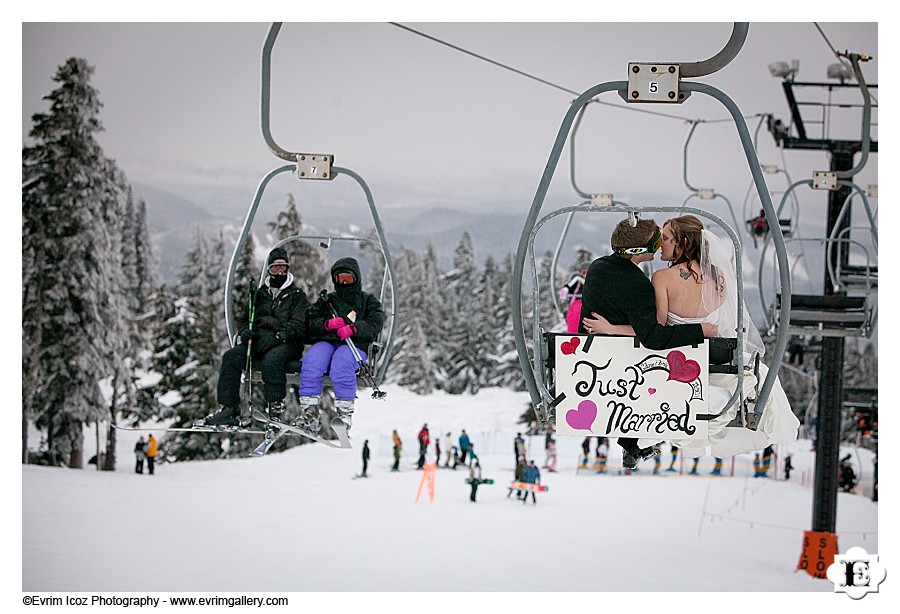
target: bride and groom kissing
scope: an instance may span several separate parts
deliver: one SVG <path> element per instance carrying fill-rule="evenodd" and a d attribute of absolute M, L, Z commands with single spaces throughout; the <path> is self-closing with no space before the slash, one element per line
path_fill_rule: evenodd
<path fill-rule="evenodd" d="M 669 219 L 660 228 L 653 219 L 625 219 L 618 223 L 611 236 L 612 254 L 594 260 L 587 270 L 582 293 L 580 333 L 636 336 L 645 348 L 660 350 L 702 343 L 705 337 L 736 336 L 738 306 L 734 254 L 692 214 Z M 687 457 L 711 454 L 720 458 L 760 449 L 772 444 L 795 441 L 799 424 L 778 381 L 765 407 L 756 430 L 726 428 L 738 409 L 737 403 L 710 423 L 707 438 L 700 440 L 681 440 L 677 443 Z M 620 437 L 618 441 L 623 450 L 623 465 L 630 470 L 640 461 L 660 454 L 658 446 L 639 447 L 637 438 Z M 765 351 L 759 334 L 744 307 L 744 365 Z M 729 374 L 710 375 L 710 385 L 721 392 L 717 400 L 723 409 L 737 384 L 737 376 Z M 649 280 L 639 265 L 654 260 L 657 250 L 669 266 L 655 272 Z M 756 377 L 744 376 L 744 397 L 756 387 Z M 760 377 L 765 377 L 765 365 L 760 364 Z"/>

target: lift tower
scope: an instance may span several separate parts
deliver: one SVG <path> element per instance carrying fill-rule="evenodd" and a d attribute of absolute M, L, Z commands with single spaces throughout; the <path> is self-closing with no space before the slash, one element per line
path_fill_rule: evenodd
<path fill-rule="evenodd" d="M 791 126 L 796 130 L 796 136 L 779 120 L 769 117 L 768 128 L 778 145 L 786 149 L 828 151 L 831 159 L 829 173 L 817 173 L 821 178 L 814 180 L 813 188 L 828 190 L 826 236 L 835 237 L 850 227 L 850 209 L 842 214 L 843 205 L 851 195 L 852 188 L 844 182 L 824 186 L 832 177 L 852 177 L 855 154 L 877 151 L 877 141 L 866 139 L 870 125 L 863 121 L 863 135 L 858 140 L 841 140 L 824 137 L 825 119 L 805 123 L 801 110 L 806 109 L 820 109 L 824 119 L 830 111 L 829 105 L 847 107 L 864 105 L 831 103 L 831 95 L 845 88 L 860 89 L 860 83 L 819 83 L 794 81 L 792 72 L 782 82 L 791 113 Z M 822 321 L 808 331 L 822 336 L 818 407 L 812 531 L 835 533 L 836 525 L 840 435 L 844 395 L 843 382 L 843 367 L 847 330 L 838 326 L 830 329 Z M 806 306 L 812 308 L 824 305 L 840 310 L 843 305 L 855 309 L 854 297 L 848 297 L 845 285 L 836 288 L 828 271 L 848 270 L 849 244 L 826 242 L 824 296 L 818 301 L 809 301 Z M 827 91 L 829 103 L 812 103 L 799 100 L 795 88 L 816 88 Z M 823 138 L 813 138 L 807 134 L 807 123 L 823 123 Z M 796 309 L 804 306 L 795 295 L 791 300 Z M 878 85 L 868 85 L 868 89 L 875 89 Z M 823 185 L 814 185 L 821 179 Z"/>

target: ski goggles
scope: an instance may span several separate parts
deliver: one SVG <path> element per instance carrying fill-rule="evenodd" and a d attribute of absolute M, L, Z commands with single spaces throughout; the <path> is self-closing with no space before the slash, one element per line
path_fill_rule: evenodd
<path fill-rule="evenodd" d="M 645 253 L 654 253 L 660 249 L 662 239 L 661 230 L 658 226 L 646 245 L 640 247 L 626 248 L 622 248 L 616 249 L 617 253 L 631 255 L 637 255 Z"/>
<path fill-rule="evenodd" d="M 289 272 L 289 265 L 285 264 L 277 263 L 278 264 L 273 264 L 268 267 L 268 270 L 270 274 L 278 276 L 285 275 Z"/>
<path fill-rule="evenodd" d="M 335 284 L 340 285 L 349 285 L 354 284 L 356 280 L 354 275 L 350 272 L 336 272 L 333 279 Z"/>

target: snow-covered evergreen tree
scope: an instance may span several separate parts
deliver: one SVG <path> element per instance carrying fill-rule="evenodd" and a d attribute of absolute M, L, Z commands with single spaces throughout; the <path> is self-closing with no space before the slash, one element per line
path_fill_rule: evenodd
<path fill-rule="evenodd" d="M 398 276 L 398 312 L 404 315 L 399 320 L 392 361 L 387 375 L 389 380 L 420 394 L 428 394 L 437 388 L 438 383 L 435 374 L 435 365 L 433 359 L 434 349 L 429 346 L 429 340 L 425 331 L 430 314 L 424 311 L 425 297 L 425 282 L 422 263 L 416 253 L 404 248 L 394 266 Z"/>
<path fill-rule="evenodd" d="M 314 302 L 319 290 L 326 288 L 329 281 L 329 273 L 325 266 L 322 256 L 318 249 L 303 240 L 287 242 L 283 247 L 288 253 L 291 271 L 295 278 L 295 285 L 302 290 L 310 301 Z M 267 227 L 277 242 L 293 236 L 302 235 L 304 227 L 293 195 L 289 194 L 285 209 L 279 213 L 276 221 L 268 223 Z"/>
<path fill-rule="evenodd" d="M 541 259 L 538 265 L 538 282 L 540 306 L 540 321 L 545 331 L 550 331 L 564 324 L 556 310 L 553 299 L 553 293 L 557 292 L 559 288 L 553 288 L 552 280 L 553 254 L 549 249 Z M 556 278 L 558 280 L 566 274 L 562 271 L 557 271 Z"/>
<path fill-rule="evenodd" d="M 235 271 L 235 277 L 232 292 L 232 303 L 235 308 L 231 318 L 235 327 L 240 318 L 245 316 L 249 319 L 249 309 L 251 293 L 257 289 L 259 284 L 260 266 L 255 257 L 255 241 L 252 234 L 249 234 L 239 256 Z M 239 334 L 241 330 L 235 330 L 233 334 Z"/>
<path fill-rule="evenodd" d="M 476 384 L 471 391 L 476 392 L 481 388 L 495 386 L 497 374 L 496 368 L 498 343 L 502 337 L 511 335 L 511 329 L 504 326 L 498 319 L 499 297 L 499 276 L 496 264 L 492 256 L 488 256 L 482 273 L 476 287 L 476 305 L 477 311 L 475 319 L 470 325 L 473 333 L 474 350 L 473 359 L 476 364 Z"/>
<path fill-rule="evenodd" d="M 477 308 L 478 303 L 476 296 L 478 277 L 475 259 L 474 245 L 468 232 L 464 232 L 454 254 L 454 268 L 443 277 L 446 285 L 448 304 L 453 308 L 445 322 L 449 331 L 444 358 L 448 371 L 448 380 L 444 390 L 452 394 L 459 394 L 467 391 L 476 392 L 479 386 L 479 360 L 476 354 L 478 347 L 477 333 L 473 328 L 477 318 L 484 316 Z"/>
<path fill-rule="evenodd" d="M 438 389 L 448 391 L 449 371 L 448 353 L 452 328 L 450 315 L 454 307 L 449 299 L 449 289 L 443 282 L 443 274 L 439 266 L 437 253 L 433 246 L 429 243 L 421 259 L 421 286 L 420 290 L 421 300 L 417 303 L 424 318 L 422 328 L 428 350 L 429 360 L 433 366 L 433 377 Z"/>
<path fill-rule="evenodd" d="M 512 289 L 513 255 L 508 253 L 497 270 L 496 277 L 497 289 L 493 311 L 496 319 L 497 334 L 495 339 L 492 356 L 492 369 L 494 373 L 491 385 L 520 390 L 525 390 L 524 380 L 518 358 L 513 331 L 511 296 Z"/>
<path fill-rule="evenodd" d="M 122 258 L 123 197 L 113 162 L 106 158 L 95 136 L 101 129 L 98 92 L 89 84 L 94 70 L 84 59 L 71 58 L 53 75 L 58 87 L 44 98 L 50 102 L 50 111 L 32 115 L 31 145 L 22 149 L 23 265 L 23 451 L 27 449 L 27 423 L 33 419 L 36 427 L 46 433 L 47 462 L 81 468 L 83 460 L 83 425 L 105 418 L 108 409 L 99 382 L 107 377 L 118 384 L 127 382 L 128 312 L 123 289 Z"/>
<path fill-rule="evenodd" d="M 220 290 L 223 286 L 222 275 L 224 250 L 217 247 L 210 248 L 205 239 L 198 233 L 194 248 L 187 254 L 179 276 L 177 291 L 179 297 L 175 302 L 176 315 L 169 319 L 170 331 L 181 335 L 180 339 L 171 339 L 168 352 L 181 360 L 168 379 L 172 387 L 168 392 L 176 397 L 162 417 L 173 421 L 172 426 L 186 426 L 216 410 L 216 384 L 221 356 L 226 347 L 223 317 L 221 313 L 222 295 Z M 160 440 L 167 460 L 209 459 L 224 456 L 227 449 L 224 436 L 204 433 L 177 433 Z"/>

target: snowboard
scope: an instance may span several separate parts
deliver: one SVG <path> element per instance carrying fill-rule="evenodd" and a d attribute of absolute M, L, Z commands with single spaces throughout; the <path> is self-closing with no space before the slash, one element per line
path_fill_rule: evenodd
<path fill-rule="evenodd" d="M 522 491 L 527 491 L 544 492 L 548 491 L 548 486 L 544 485 L 537 485 L 537 484 L 514 481 L 509 485 L 511 489 Z"/>

